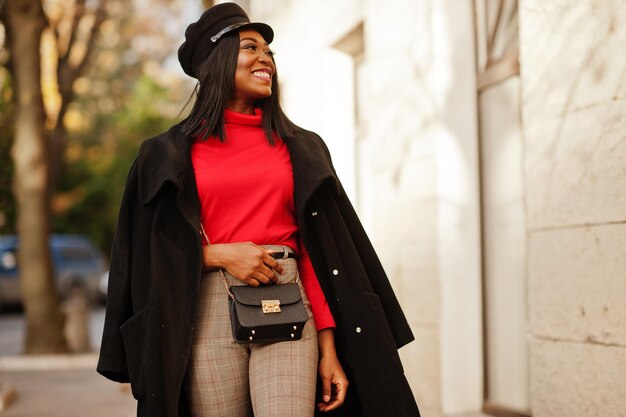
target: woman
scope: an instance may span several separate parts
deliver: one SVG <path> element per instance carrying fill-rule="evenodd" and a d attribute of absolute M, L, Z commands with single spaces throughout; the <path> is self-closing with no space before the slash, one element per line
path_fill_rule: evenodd
<path fill-rule="evenodd" d="M 243 10 L 232 2 L 211 7 L 186 32 L 178 57 L 185 72 L 199 80 L 197 100 L 188 119 L 144 143 L 129 173 L 112 252 L 107 310 L 98 371 L 112 380 L 131 383 L 140 416 L 308 416 L 320 411 L 326 415 L 415 416 L 420 415 L 404 375 L 396 349 L 414 339 L 382 268 L 336 176 L 327 148 L 319 137 L 292 124 L 280 108 L 275 64 L 269 46 L 274 31 L 263 23 L 251 23 Z M 226 288 L 231 285 L 260 285 L 298 281 L 310 316 L 300 341 L 241 345 L 231 339 Z"/>

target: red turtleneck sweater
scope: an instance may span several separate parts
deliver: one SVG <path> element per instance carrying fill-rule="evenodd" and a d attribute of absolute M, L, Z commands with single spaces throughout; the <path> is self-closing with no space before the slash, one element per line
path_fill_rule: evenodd
<path fill-rule="evenodd" d="M 310 301 L 317 331 L 336 326 L 306 250 L 299 238 L 293 195 L 294 189 L 291 161 L 286 144 L 274 133 L 274 146 L 269 144 L 262 128 L 262 111 L 256 108 L 254 116 L 225 110 L 225 143 L 211 137 L 204 141 L 198 140 L 192 145 L 191 155 L 201 206 L 201 220 L 211 243 L 228 243 L 250 241 L 259 244 L 288 245 L 297 251 L 298 268 L 304 289 Z"/>

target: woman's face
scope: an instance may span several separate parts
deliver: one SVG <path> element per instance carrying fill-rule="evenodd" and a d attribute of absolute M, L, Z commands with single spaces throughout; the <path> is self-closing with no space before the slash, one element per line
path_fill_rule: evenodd
<path fill-rule="evenodd" d="M 272 52 L 262 36 L 256 30 L 244 30 L 239 32 L 240 46 L 235 76 L 234 93 L 229 107 L 239 111 L 246 110 L 253 105 L 255 100 L 269 97 L 272 93 L 272 79 L 275 72 L 275 66 L 272 57 Z"/>

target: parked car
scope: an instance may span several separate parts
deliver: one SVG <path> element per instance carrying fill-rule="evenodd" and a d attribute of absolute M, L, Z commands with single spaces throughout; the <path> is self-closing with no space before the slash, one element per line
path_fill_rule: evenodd
<path fill-rule="evenodd" d="M 78 288 L 85 291 L 90 300 L 102 300 L 102 295 L 100 289 L 100 276 L 106 270 L 104 254 L 94 246 L 87 237 L 79 235 L 65 235 L 55 234 L 50 237 L 49 242 L 53 264 L 55 284 L 61 299 L 67 298 L 72 290 Z M 19 239 L 12 235 L 0 236 L 0 305 L 16 305 L 22 302 L 19 279 L 19 269 L 17 252 L 19 251 Z"/>

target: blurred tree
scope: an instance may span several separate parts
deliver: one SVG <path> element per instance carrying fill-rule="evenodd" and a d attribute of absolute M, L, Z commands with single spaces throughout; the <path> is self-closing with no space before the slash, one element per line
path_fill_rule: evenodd
<path fill-rule="evenodd" d="M 53 229 L 57 232 L 88 234 L 105 252 L 110 249 L 122 192 L 128 170 L 142 140 L 167 129 L 178 115 L 181 104 L 194 84 L 185 85 L 179 76 L 166 69 L 182 37 L 184 2 L 171 0 L 139 0 L 131 4 L 109 1 L 106 20 L 101 25 L 101 36 L 97 38 L 90 59 L 91 63 L 74 84 L 75 99 L 68 107 L 65 118 L 67 141 L 64 167 L 52 199 Z M 146 1 L 151 4 L 146 10 Z"/>
<path fill-rule="evenodd" d="M 47 234 L 50 230 L 90 234 L 104 249 L 109 249 L 125 177 L 140 140 L 166 128 L 176 116 L 178 108 L 171 103 L 181 101 L 182 88 L 160 68 L 182 36 L 179 22 L 185 2 L 178 0 L 137 0 L 133 2 L 109 0 L 104 14 L 104 0 L 42 0 L 0 0 L 0 20 L 6 31 L 7 62 L 0 49 L 0 60 L 10 71 L 10 85 L 0 98 L 0 106 L 12 106 L 5 97 L 13 98 L 15 112 L 13 156 L 14 166 L 13 190 L 19 206 L 18 231 L 24 249 L 24 239 L 39 242 L 38 250 L 47 251 Z M 21 251 L 22 286 L 31 288 L 23 291 L 28 323 L 25 350 L 29 352 L 57 351 L 64 349 L 50 334 L 61 334 L 56 313 L 51 306 L 57 304 L 54 288 L 49 285 L 50 254 L 39 256 L 43 252 Z M 38 109 L 30 115 L 30 143 L 18 140 L 27 123 L 19 124 L 25 103 Z M 38 215 L 29 217 L 23 206 L 26 196 L 41 198 Z M 0 147 L 11 147 L 12 129 L 4 129 L 10 119 L 4 111 L 0 123 L 3 127 Z M 33 27 L 26 41 L 21 18 Z M 0 185 L 12 173 L 0 168 Z M 18 69 L 18 64 L 30 66 L 30 73 Z M 52 174 L 56 182 L 51 185 L 46 174 Z M 43 77 L 34 79 L 35 66 Z M 53 169 L 47 170 L 46 159 L 52 163 Z M 30 90 L 23 90 L 23 84 L 28 84 Z M 36 330 L 46 325 L 46 332 Z M 9 197 L 7 213 L 11 215 Z M 0 192 L 0 205 L 5 198 Z M 142 11 L 140 15 L 135 14 L 136 8 Z M 50 227 L 50 207 L 53 214 Z M 25 176 L 31 171 L 38 175 Z M 18 167 L 18 159 L 24 167 Z M 26 180 L 31 188 L 25 188 Z"/>
<path fill-rule="evenodd" d="M 63 333 L 63 318 L 59 308 L 53 279 L 51 257 L 48 245 L 49 221 L 45 126 L 46 118 L 41 87 L 41 35 L 47 23 L 42 5 L 39 0 L 14 0 L 0 3 L 0 18 L 6 27 L 6 43 L 10 56 L 8 64 L 12 79 L 15 103 L 14 142 L 12 149 L 14 168 L 13 189 L 19 209 L 17 220 L 17 230 L 20 236 L 19 256 L 21 289 L 25 307 L 27 322 L 25 349 L 26 353 L 62 352 L 67 349 Z"/>
<path fill-rule="evenodd" d="M 160 104 L 168 101 L 169 90 L 148 76 L 142 75 L 133 84 L 133 88 L 120 108 L 111 113 L 100 112 L 93 115 L 89 128 L 72 134 L 69 139 L 65 171 L 60 184 L 60 192 L 55 199 L 56 213 L 53 219 L 55 229 L 68 233 L 84 233 L 93 238 L 102 249 L 108 250 L 111 246 L 121 198 L 128 170 L 142 140 L 165 130 L 172 124 L 174 118 L 163 112 Z"/>
<path fill-rule="evenodd" d="M 10 151 L 13 141 L 13 131 L 11 121 L 14 117 L 12 101 L 12 92 L 8 72 L 4 67 L 0 67 L 0 125 L 2 128 L 0 130 L 0 234 L 15 234 L 15 200 L 11 188 L 11 183 L 13 175 L 13 164 L 11 160 Z M 0 64 L 4 64 L 4 56 L 0 50 Z"/>
<path fill-rule="evenodd" d="M 90 2 L 91 10 L 87 7 L 86 0 L 74 0 L 68 8 L 68 1 L 47 1 L 49 29 L 53 35 L 56 48 L 56 79 L 59 102 L 53 129 L 50 136 L 49 163 L 50 183 L 54 187 L 57 183 L 63 164 L 63 159 L 67 142 L 67 132 L 64 118 L 68 108 L 75 96 L 74 83 L 84 71 L 95 43 L 96 37 L 105 18 L 105 11 L 108 0 L 100 0 L 96 2 Z"/>

